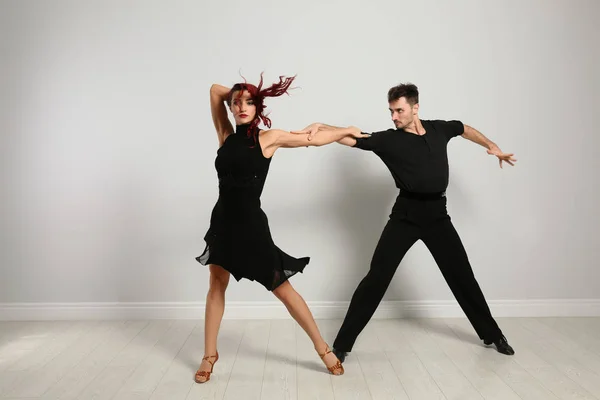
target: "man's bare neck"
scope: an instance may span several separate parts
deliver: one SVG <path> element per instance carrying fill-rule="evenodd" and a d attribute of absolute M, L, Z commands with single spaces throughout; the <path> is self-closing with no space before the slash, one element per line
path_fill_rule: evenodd
<path fill-rule="evenodd" d="M 405 131 L 411 133 L 418 135 L 423 135 L 427 132 L 426 131 L 421 122 L 419 118 L 415 118 L 413 122 L 411 124 L 404 128 Z"/>

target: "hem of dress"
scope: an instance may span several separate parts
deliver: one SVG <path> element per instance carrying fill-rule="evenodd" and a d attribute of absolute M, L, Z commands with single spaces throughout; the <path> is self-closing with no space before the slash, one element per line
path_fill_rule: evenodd
<path fill-rule="evenodd" d="M 261 282 L 246 276 L 237 275 L 231 268 L 228 268 L 227 263 L 212 259 L 210 252 L 210 245 L 207 243 L 205 249 L 200 256 L 195 257 L 196 261 L 203 265 L 203 266 L 216 265 L 222 268 L 231 274 L 238 282 L 242 279 L 247 279 L 247 280 L 260 283 L 263 287 L 269 291 L 272 291 L 276 289 L 282 284 L 298 273 L 303 273 L 305 268 L 310 262 L 310 257 L 303 257 L 296 259 L 304 264 L 301 269 L 295 270 L 279 270 L 279 272 L 284 274 L 285 278 L 272 285 L 269 287 Z M 283 272 L 288 271 L 288 273 Z"/>

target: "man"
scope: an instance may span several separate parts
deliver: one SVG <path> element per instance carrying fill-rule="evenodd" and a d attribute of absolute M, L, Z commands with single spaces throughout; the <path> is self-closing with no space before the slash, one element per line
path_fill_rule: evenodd
<path fill-rule="evenodd" d="M 500 354 L 513 355 L 514 351 L 493 318 L 479 285 L 475 278 L 465 250 L 447 212 L 445 192 L 448 184 L 449 172 L 447 145 L 450 139 L 459 135 L 486 148 L 488 154 L 497 156 L 501 169 L 503 162 L 514 166 L 513 154 L 504 154 L 498 146 L 475 129 L 459 121 L 421 120 L 418 115 L 419 107 L 419 89 L 413 84 L 401 84 L 390 89 L 388 93 L 389 110 L 396 128 L 374 133 L 365 138 L 346 137 L 338 142 L 345 145 L 373 152 L 381 158 L 390 171 L 400 192 L 375 250 L 368 273 L 359 284 L 353 296 L 346 316 L 334 343 L 334 353 L 343 362 L 347 353 L 351 351 L 355 341 L 370 319 L 381 301 L 399 264 L 407 252 L 417 240 L 422 240 L 433 256 L 452 292 L 480 338 L 487 346 L 493 343 Z M 316 135 L 319 129 L 330 129 L 335 127 L 316 123 L 297 133 L 309 133 L 309 137 Z"/>

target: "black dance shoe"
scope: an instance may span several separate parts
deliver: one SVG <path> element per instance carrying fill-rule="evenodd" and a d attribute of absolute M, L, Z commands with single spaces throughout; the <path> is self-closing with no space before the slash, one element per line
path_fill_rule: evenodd
<path fill-rule="evenodd" d="M 347 354 L 347 352 L 341 351 L 334 348 L 333 351 L 333 352 L 340 361 L 342 364 L 345 360 L 345 358 Z"/>
<path fill-rule="evenodd" d="M 498 352 L 507 355 L 513 355 L 516 353 L 515 352 L 511 346 L 509 345 L 507 340 L 505 336 L 501 337 L 495 341 L 484 340 L 484 345 L 489 345 L 494 344 Z"/>

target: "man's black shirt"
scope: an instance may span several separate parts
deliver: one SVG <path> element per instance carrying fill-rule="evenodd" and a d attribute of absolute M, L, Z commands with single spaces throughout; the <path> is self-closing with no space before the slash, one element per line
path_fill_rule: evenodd
<path fill-rule="evenodd" d="M 423 136 L 408 132 L 401 129 L 389 129 L 385 131 L 373 132 L 369 138 L 357 138 L 355 148 L 372 151 L 380 157 L 392 174 L 398 188 L 405 191 L 416 193 L 431 193 L 444 192 L 448 186 L 449 174 L 449 169 L 447 153 L 447 145 L 450 139 L 464 133 L 464 126 L 462 122 L 458 121 L 428 120 L 420 120 L 426 132 Z"/>

